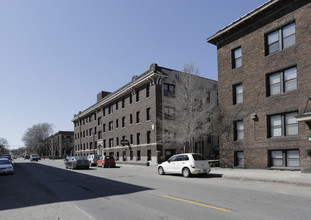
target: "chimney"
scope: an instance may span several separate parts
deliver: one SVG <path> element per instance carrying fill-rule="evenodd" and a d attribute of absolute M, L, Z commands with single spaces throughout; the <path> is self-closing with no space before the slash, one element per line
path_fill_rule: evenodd
<path fill-rule="evenodd" d="M 105 97 L 110 94 L 110 92 L 102 91 L 101 92 L 97 94 L 97 103 L 101 102 L 104 98 Z"/>

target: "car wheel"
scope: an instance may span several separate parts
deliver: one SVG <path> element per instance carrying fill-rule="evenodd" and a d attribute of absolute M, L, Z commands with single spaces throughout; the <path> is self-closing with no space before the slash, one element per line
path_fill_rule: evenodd
<path fill-rule="evenodd" d="M 183 176 L 187 178 L 188 177 L 191 175 L 189 168 L 183 168 L 182 173 Z"/>
<path fill-rule="evenodd" d="M 165 173 L 163 167 L 159 167 L 158 169 L 158 173 L 159 175 L 163 175 Z"/>

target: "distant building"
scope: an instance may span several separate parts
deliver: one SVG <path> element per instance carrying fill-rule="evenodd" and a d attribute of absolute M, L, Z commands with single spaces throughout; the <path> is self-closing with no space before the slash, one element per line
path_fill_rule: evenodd
<path fill-rule="evenodd" d="M 305 113 L 310 112 L 311 106 L 306 105 L 311 95 L 311 4 L 310 0 L 271 0 L 225 27 L 206 40 L 217 46 L 218 60 L 218 79 L 220 119 L 220 132 L 223 133 L 220 138 L 220 157 L 222 166 L 227 167 L 296 169 L 306 170 L 311 169 L 311 133 L 310 128 L 311 116 Z"/>
<path fill-rule="evenodd" d="M 72 131 L 60 131 L 55 134 L 49 137 L 50 142 L 51 146 L 51 150 L 50 155 L 53 157 L 64 157 L 68 155 L 73 155 L 74 137 L 74 132 Z"/>
<path fill-rule="evenodd" d="M 181 153 L 187 150 L 183 144 L 175 145 L 169 144 L 164 140 L 168 133 L 172 132 L 172 142 L 178 137 L 178 132 L 168 129 L 168 125 L 170 121 L 174 121 L 174 115 L 179 113 L 170 105 L 175 98 L 175 92 L 178 88 L 179 84 L 177 78 L 184 73 L 152 64 L 149 70 L 138 76 L 134 76 L 131 81 L 113 93 L 105 92 L 100 92 L 97 96 L 97 102 L 93 105 L 85 110 L 74 115 L 73 121 L 74 125 L 74 143 L 75 155 L 84 156 L 91 154 L 110 155 L 114 155 L 119 162 L 141 163 L 146 164 L 146 163 L 155 164 L 176 153 Z M 193 75 L 192 77 L 197 81 L 197 85 L 196 89 L 202 89 L 206 90 L 206 97 L 201 97 L 204 102 L 211 101 L 210 105 L 217 105 L 217 83 L 218 82 Z M 193 151 L 197 151 L 210 156 L 212 146 L 218 145 L 218 137 L 205 135 L 201 138 Z M 178 129 L 186 129 L 179 126 Z"/>

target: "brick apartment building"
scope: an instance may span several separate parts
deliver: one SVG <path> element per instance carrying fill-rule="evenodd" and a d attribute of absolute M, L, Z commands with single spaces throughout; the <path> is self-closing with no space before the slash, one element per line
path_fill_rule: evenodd
<path fill-rule="evenodd" d="M 176 98 L 176 92 L 179 86 L 178 77 L 185 74 L 185 73 L 158 66 L 157 64 L 152 64 L 149 70 L 138 76 L 134 76 L 131 81 L 113 93 L 105 92 L 100 92 L 97 96 L 97 102 L 93 105 L 85 110 L 74 115 L 73 121 L 74 125 L 74 143 L 75 155 L 82 156 L 86 156 L 90 154 L 109 155 L 114 155 L 118 162 L 150 164 L 154 164 L 164 160 L 171 155 L 177 153 L 181 153 L 191 149 L 185 149 L 185 145 L 175 144 L 167 144 L 164 140 L 169 132 L 173 139 L 178 138 L 178 131 L 172 131 L 168 129 L 170 122 L 174 122 L 174 116 L 179 113 L 170 105 Z M 196 80 L 198 89 L 200 84 L 206 91 L 206 97 L 201 97 L 205 104 L 207 99 L 210 105 L 217 107 L 217 82 L 212 80 L 196 76 L 190 77 Z M 218 144 L 218 138 L 216 134 L 206 135 L 197 140 L 196 146 L 193 150 L 210 156 L 212 147 Z M 184 129 L 181 126 L 177 129 Z"/>
<path fill-rule="evenodd" d="M 67 155 L 73 155 L 74 137 L 74 132 L 72 131 L 58 131 L 58 132 L 48 138 L 50 142 L 51 146 L 51 150 L 50 155 L 53 157 L 63 158 L 64 157 Z"/>
<path fill-rule="evenodd" d="M 217 46 L 218 66 L 219 109 L 221 118 L 220 133 L 220 153 L 221 165 L 225 167 L 295 169 L 300 169 L 306 171 L 311 168 L 311 133 L 309 125 L 311 118 L 307 113 L 311 109 L 307 102 L 311 94 L 311 0 L 271 0 L 220 30 L 215 34 L 207 39 L 208 42 Z"/>

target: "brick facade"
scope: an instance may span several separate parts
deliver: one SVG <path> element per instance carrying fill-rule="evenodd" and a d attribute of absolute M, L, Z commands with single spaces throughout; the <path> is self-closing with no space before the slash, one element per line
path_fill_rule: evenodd
<path fill-rule="evenodd" d="M 60 131 L 56 133 L 48 138 L 50 142 L 51 146 L 51 150 L 50 154 L 52 157 L 63 158 L 68 155 L 73 155 L 74 145 L 74 132 L 72 131 Z"/>
<path fill-rule="evenodd" d="M 82 156 L 86 156 L 90 154 L 109 155 L 114 155 L 118 162 L 143 163 L 155 164 L 165 159 L 168 145 L 163 144 L 161 136 L 164 131 L 162 117 L 164 103 L 169 103 L 169 99 L 164 93 L 164 83 L 168 82 L 177 87 L 178 83 L 175 79 L 177 74 L 185 74 L 180 72 L 152 64 L 149 70 L 138 76 L 133 76 L 132 81 L 113 93 L 101 92 L 97 95 L 97 103 L 85 110 L 75 115 L 73 120 L 74 126 L 75 144 L 75 155 Z M 217 82 L 199 77 L 194 76 L 197 81 L 206 82 L 205 87 L 212 89 L 211 94 L 214 100 L 213 105 L 217 104 L 217 86 Z M 123 146 L 120 141 L 124 139 L 130 142 L 130 146 Z M 174 146 L 174 153 L 181 153 L 181 149 Z M 205 148 L 212 148 L 211 143 L 204 143 Z M 148 112 L 150 118 L 146 117 Z M 139 114 L 139 121 L 136 120 Z M 148 133 L 150 138 L 148 141 Z M 206 150 L 207 153 L 211 152 Z"/>
<path fill-rule="evenodd" d="M 311 66 L 310 62 L 311 54 L 311 25 L 310 21 L 311 7 L 310 1 L 290 1 L 286 0 L 276 1 L 272 0 L 221 30 L 206 41 L 210 43 L 217 45 L 218 67 L 219 108 L 222 118 L 220 143 L 221 165 L 225 167 L 234 167 L 238 165 L 237 152 L 244 152 L 242 167 L 248 168 L 263 168 L 274 167 L 273 151 L 283 152 L 283 164 L 277 168 L 294 168 L 305 169 L 309 168 L 311 142 L 306 139 L 311 136 L 310 128 L 303 122 L 298 122 L 298 135 L 282 135 L 278 137 L 271 137 L 271 116 L 278 115 L 283 116 L 294 111 L 299 115 L 303 114 L 308 98 L 311 94 Z M 275 53 L 267 54 L 267 35 L 286 26 L 295 23 L 296 39 L 294 44 Z M 270 78 L 271 74 L 282 72 L 295 67 L 297 71 L 297 86 L 294 90 L 274 95 L 269 94 Z M 239 120 L 243 121 L 244 127 L 244 138 L 240 140 L 234 140 L 234 122 Z M 238 68 L 233 68 L 233 58 L 232 51 L 240 46 L 242 50 L 242 66 Z M 233 103 L 235 94 L 234 87 L 237 83 L 243 85 L 243 102 L 238 104 Z M 299 166 L 289 167 L 291 158 L 290 153 L 299 150 Z M 283 124 L 281 129 L 286 129 Z"/>

